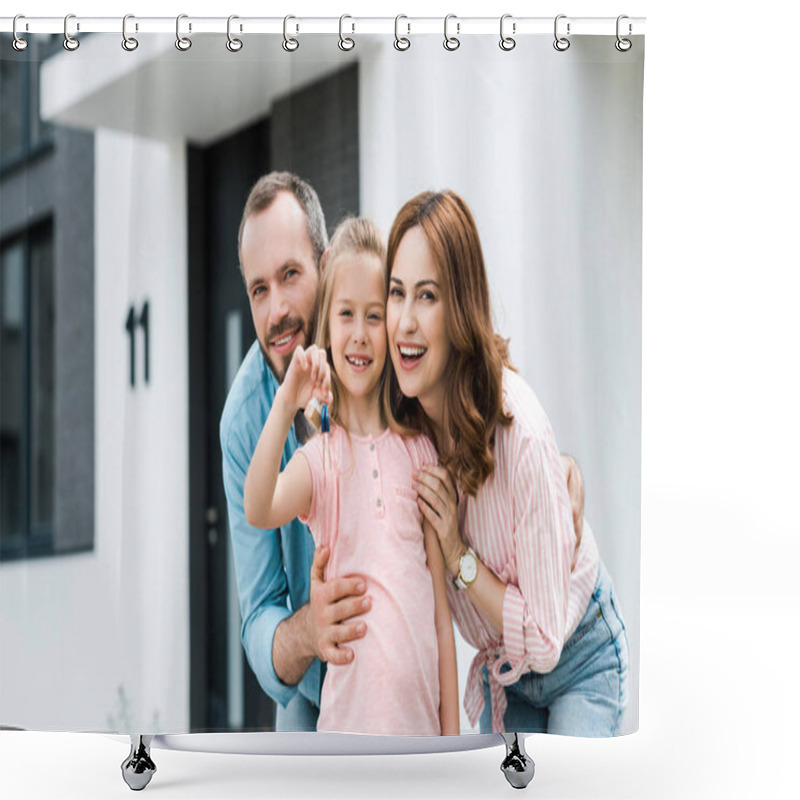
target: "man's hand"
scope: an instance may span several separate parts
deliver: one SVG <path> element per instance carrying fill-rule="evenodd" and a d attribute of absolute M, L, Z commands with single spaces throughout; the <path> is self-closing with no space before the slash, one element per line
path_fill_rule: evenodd
<path fill-rule="evenodd" d="M 356 576 L 338 578 L 325 582 L 324 571 L 330 556 L 329 547 L 319 547 L 315 552 L 310 575 L 309 610 L 307 616 L 307 626 L 310 645 L 315 656 L 321 660 L 340 665 L 352 662 L 354 654 L 352 649 L 343 645 L 365 635 L 367 627 L 365 621 L 356 618 L 368 611 L 371 605 L 371 598 L 365 596 L 366 584 L 363 578 Z"/>
<path fill-rule="evenodd" d="M 325 547 L 316 549 L 310 575 L 310 601 L 277 626 L 273 640 L 272 658 L 276 675 L 284 684 L 292 686 L 298 684 L 315 658 L 337 664 L 347 664 L 353 661 L 353 650 L 343 644 L 365 636 L 367 623 L 353 618 L 368 611 L 372 600 L 364 594 L 367 586 L 360 576 L 336 579 L 325 583 L 324 570 L 330 556 L 329 548 Z"/>
<path fill-rule="evenodd" d="M 583 475 L 574 458 L 565 454 L 561 454 L 561 462 L 565 473 L 572 514 L 576 540 L 572 567 L 574 568 L 580 546 L 582 534 L 584 512 L 585 494 Z"/>

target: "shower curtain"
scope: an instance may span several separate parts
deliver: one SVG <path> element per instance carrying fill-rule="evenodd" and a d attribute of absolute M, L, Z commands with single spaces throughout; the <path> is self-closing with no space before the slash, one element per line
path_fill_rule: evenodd
<path fill-rule="evenodd" d="M 509 340 L 509 360 L 537 394 L 561 451 L 575 457 L 586 486 L 585 519 L 613 583 L 629 646 L 627 701 L 615 734 L 638 728 L 641 393 L 641 236 L 643 37 L 621 50 L 612 28 L 607 35 L 571 36 L 566 50 L 546 36 L 520 37 L 513 48 L 498 48 L 498 36 L 468 36 L 453 50 L 442 47 L 442 35 L 411 35 L 406 49 L 391 36 L 353 34 L 354 48 L 340 48 L 338 35 L 298 35 L 296 50 L 280 35 L 242 36 L 243 47 L 228 49 L 224 35 L 196 35 L 182 51 L 171 34 L 140 34 L 136 51 L 125 52 L 117 34 L 79 35 L 80 48 L 67 52 L 61 35 L 28 35 L 28 49 L 15 51 L 10 34 L 0 38 L 3 102 L 0 175 L 2 497 L 0 501 L 0 667 L 3 725 L 38 730 L 170 733 L 275 730 L 281 704 L 264 676 L 268 647 L 250 642 L 245 564 L 235 560 L 219 433 L 224 403 L 255 337 L 251 304 L 242 280 L 237 235 L 247 194 L 260 176 L 275 171 L 295 172 L 316 189 L 330 234 L 349 215 L 369 217 L 387 235 L 402 204 L 422 191 L 452 189 L 468 203 L 481 238 L 497 332 Z M 458 626 L 455 634 L 461 733 L 479 732 L 466 703 L 476 649 Z M 284 584 L 275 601 L 291 615 L 304 601 Z M 303 677 L 309 697 L 323 680 L 318 663 Z M 293 565 L 274 565 L 280 583 Z"/>

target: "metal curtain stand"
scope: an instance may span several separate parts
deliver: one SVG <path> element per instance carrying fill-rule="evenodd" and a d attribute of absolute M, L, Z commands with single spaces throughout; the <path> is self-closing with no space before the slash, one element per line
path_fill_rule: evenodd
<path fill-rule="evenodd" d="M 129 755 L 122 763 L 121 767 L 123 778 L 131 790 L 140 791 L 148 785 L 157 769 L 151 756 L 150 745 L 154 737 L 150 735 L 138 735 L 130 734 L 131 748 Z M 533 760 L 527 754 L 524 747 L 524 734 L 512 733 L 499 734 L 506 745 L 506 756 L 502 762 L 500 768 L 511 786 L 518 789 L 524 789 L 534 777 L 535 767 Z"/>

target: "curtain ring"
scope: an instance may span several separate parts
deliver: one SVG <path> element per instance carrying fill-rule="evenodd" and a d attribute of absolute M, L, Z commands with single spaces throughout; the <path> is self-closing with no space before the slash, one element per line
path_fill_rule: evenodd
<path fill-rule="evenodd" d="M 620 24 L 622 19 L 629 19 L 628 15 L 621 15 L 617 18 L 616 25 L 616 39 L 615 46 L 618 51 L 622 52 L 626 52 L 630 50 L 632 46 L 631 40 L 626 38 L 622 38 L 620 32 Z M 629 22 L 629 36 L 631 32 L 632 28 Z"/>
<path fill-rule="evenodd" d="M 241 39 L 232 36 L 231 28 L 231 24 L 234 19 L 239 19 L 238 15 L 232 15 L 228 17 L 227 26 L 227 37 L 226 48 L 232 53 L 240 51 L 243 47 L 243 43 Z"/>
<path fill-rule="evenodd" d="M 182 36 L 180 30 L 180 23 L 182 19 L 188 18 L 188 14 L 179 14 L 176 19 L 176 38 L 175 45 L 178 50 L 184 52 L 191 48 L 192 42 L 190 38 Z M 188 28 L 191 32 L 191 23 Z"/>
<path fill-rule="evenodd" d="M 73 14 L 66 14 L 64 22 L 64 39 L 63 46 L 66 50 L 71 51 L 77 50 L 80 44 L 77 38 L 70 36 L 68 32 L 68 24 L 70 19 L 74 19 L 77 15 Z"/>
<path fill-rule="evenodd" d="M 514 38 L 505 35 L 504 28 L 505 20 L 512 18 L 512 14 L 503 14 L 500 20 L 500 38 L 499 47 L 506 52 L 513 50 L 516 46 L 516 42 Z M 516 26 L 513 22 L 512 28 L 512 32 L 516 33 Z"/>
<path fill-rule="evenodd" d="M 460 41 L 457 36 L 453 37 L 449 36 L 448 31 L 449 20 L 457 18 L 455 14 L 449 14 L 445 17 L 444 24 L 444 38 L 443 45 L 445 49 L 451 52 L 457 50 L 460 46 Z M 460 23 L 457 23 L 456 31 L 457 35 L 460 31 Z"/>
<path fill-rule="evenodd" d="M 406 15 L 402 14 L 395 17 L 395 37 L 394 46 L 397 51 L 405 51 L 409 49 L 411 45 L 410 39 L 408 38 L 399 36 L 399 21 L 402 19 L 407 19 Z M 408 34 L 410 34 L 410 23 L 407 23 Z"/>
<path fill-rule="evenodd" d="M 288 37 L 288 21 L 296 19 L 297 18 L 291 15 L 287 15 L 284 19 L 283 30 L 283 34 L 284 40 L 282 44 L 283 49 L 288 52 L 295 52 L 299 47 L 299 42 L 296 38 Z M 297 26 L 297 30 L 299 30 L 299 26 Z"/>
<path fill-rule="evenodd" d="M 18 20 L 25 19 L 24 15 L 19 14 L 14 17 L 12 31 L 13 29 L 13 35 L 12 46 L 16 51 L 21 52 L 27 49 L 29 42 L 18 34 L 17 27 Z"/>
<path fill-rule="evenodd" d="M 138 40 L 136 38 L 128 36 L 127 31 L 127 23 L 129 19 L 134 19 L 134 15 L 130 14 L 126 14 L 123 18 L 122 27 L 122 40 L 121 45 L 124 50 L 131 52 L 137 49 L 139 44 Z"/>
<path fill-rule="evenodd" d="M 345 14 L 340 17 L 339 24 L 339 40 L 338 45 L 341 50 L 346 52 L 352 50 L 355 46 L 355 42 L 353 38 L 349 37 L 344 37 L 343 32 L 343 24 L 345 19 L 353 19 L 349 14 Z M 354 22 L 352 25 L 352 30 L 354 33 L 355 27 Z"/>
<path fill-rule="evenodd" d="M 559 37 L 558 26 L 559 20 L 568 18 L 564 14 L 560 14 L 555 17 L 554 28 L 554 35 L 555 39 L 553 45 L 556 50 L 560 52 L 563 52 L 569 49 L 571 42 L 565 37 Z M 570 24 L 568 21 L 567 26 L 567 35 L 570 35 Z"/>

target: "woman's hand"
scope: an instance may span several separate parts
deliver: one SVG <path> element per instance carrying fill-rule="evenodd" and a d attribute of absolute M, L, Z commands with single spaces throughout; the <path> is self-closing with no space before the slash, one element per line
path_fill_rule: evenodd
<path fill-rule="evenodd" d="M 314 396 L 323 404 L 332 402 L 331 385 L 331 374 L 325 351 L 315 345 L 311 345 L 304 350 L 300 345 L 295 350 L 283 381 L 279 390 L 285 402 L 289 404 L 295 411 L 300 408 L 305 408 Z"/>
<path fill-rule="evenodd" d="M 436 533 L 447 569 L 454 578 L 458 574 L 460 569 L 460 560 L 466 549 L 458 529 L 458 495 L 450 475 L 444 468 L 437 465 L 425 465 L 414 475 L 414 487 L 418 494 L 418 504 L 424 516 Z"/>
<path fill-rule="evenodd" d="M 454 484 L 448 472 L 440 466 L 423 466 L 415 477 L 415 487 L 418 493 L 418 503 L 426 520 L 436 533 L 447 570 L 454 579 L 460 573 L 460 559 L 467 549 L 458 530 L 458 495 Z M 506 585 L 481 560 L 478 552 L 476 578 L 467 589 L 468 597 L 477 610 L 486 617 L 490 624 L 499 632 L 503 632 L 503 613 Z"/>

